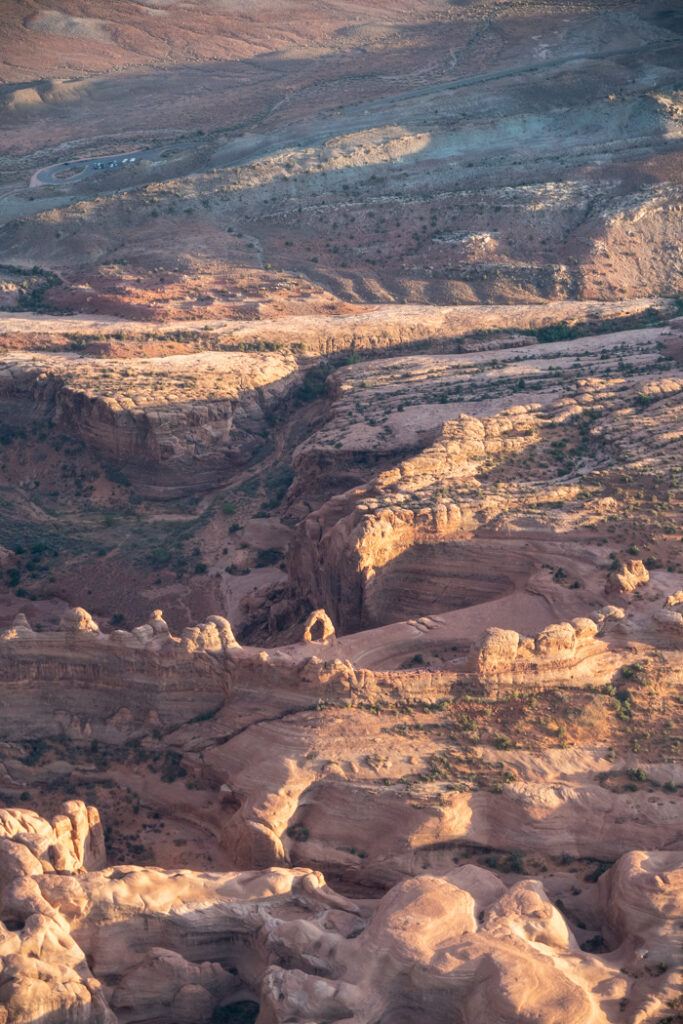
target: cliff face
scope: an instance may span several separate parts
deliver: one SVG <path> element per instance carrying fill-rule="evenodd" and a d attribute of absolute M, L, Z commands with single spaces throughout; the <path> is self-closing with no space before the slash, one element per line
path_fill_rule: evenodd
<path fill-rule="evenodd" d="M 561 343 L 490 354 L 402 357 L 337 372 L 328 419 L 294 454 L 296 477 L 290 493 L 292 509 L 301 515 L 288 561 L 294 593 L 311 606 L 327 608 L 342 633 L 461 608 L 486 606 L 523 592 L 543 594 L 558 617 L 564 617 L 562 584 L 583 590 L 587 608 L 599 597 L 584 591 L 594 583 L 599 543 L 608 543 L 622 501 L 637 501 L 637 482 L 641 481 L 640 501 L 655 487 L 667 492 L 666 472 L 674 472 L 682 443 L 678 419 L 682 382 L 674 367 L 662 367 L 658 329 L 582 340 L 580 360 Z M 647 571 L 640 560 L 617 559 L 599 590 L 622 593 L 647 581 Z M 627 336 L 632 363 L 625 364 L 620 348 Z M 311 508 L 316 495 L 334 495 Z"/>
<path fill-rule="evenodd" d="M 185 722 L 196 716 L 212 713 L 222 706 L 229 682 L 222 658 L 231 640 L 213 623 L 185 631 L 183 638 L 171 637 L 160 616 L 131 633 L 121 630 L 103 635 L 85 612 L 78 609 L 66 616 L 58 632 L 34 632 L 23 619 L 0 635 L 0 684 L 3 694 L 3 735 L 8 739 L 37 738 L 62 734 L 76 739 L 101 738 L 114 742 Z"/>
<path fill-rule="evenodd" d="M 302 522 L 290 556 L 290 573 L 296 585 L 312 602 L 328 608 L 344 632 L 381 625 L 420 614 L 427 615 L 485 603 L 529 586 L 554 539 L 552 528 L 539 521 L 537 530 L 518 543 L 513 532 L 491 530 L 488 538 L 483 527 L 494 523 L 503 506 L 503 499 L 483 491 L 482 482 L 492 463 L 523 451 L 526 438 L 540 427 L 536 412 L 520 406 L 504 416 L 483 420 L 465 415 L 443 423 L 434 442 L 417 455 L 400 462 L 394 469 L 380 473 L 367 485 L 330 500 Z M 506 514 L 514 514 L 513 502 L 523 500 L 521 495 L 511 495 Z M 577 546 L 575 558 L 587 557 Z"/>
<path fill-rule="evenodd" d="M 128 360 L 124 362 L 54 356 L 39 360 L 6 360 L 0 367 L 0 407 L 8 424 L 51 423 L 57 430 L 81 440 L 92 452 L 127 476 L 141 493 L 150 497 L 171 497 L 213 488 L 256 454 L 266 441 L 269 418 L 295 390 L 301 379 L 293 356 L 272 354 L 204 353 L 187 356 Z"/>
<path fill-rule="evenodd" d="M 475 525 L 471 515 L 450 499 L 436 499 L 425 491 L 437 480 L 457 475 L 459 479 L 472 478 L 474 470 L 471 458 L 481 456 L 484 449 L 483 425 L 469 417 L 461 417 L 458 421 L 444 424 L 434 444 L 418 455 L 401 462 L 397 468 L 379 474 L 371 484 L 331 499 L 302 523 L 290 557 L 290 572 L 295 582 L 313 603 L 329 609 L 334 619 L 344 631 L 380 624 L 383 617 L 377 577 L 405 552 L 418 545 L 436 544 L 450 538 L 468 535 Z M 299 466 L 304 478 L 309 470 L 305 452 L 299 456 Z M 399 502 L 391 503 L 391 492 L 405 491 Z M 417 507 L 421 491 L 426 499 L 423 507 Z M 412 491 L 415 500 L 406 501 L 406 491 Z M 401 618 L 401 607 L 395 607 L 395 618 Z"/>

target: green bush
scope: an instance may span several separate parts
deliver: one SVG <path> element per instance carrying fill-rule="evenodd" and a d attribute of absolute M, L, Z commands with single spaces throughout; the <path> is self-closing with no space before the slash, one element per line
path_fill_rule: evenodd
<path fill-rule="evenodd" d="M 301 824 L 294 824 L 287 827 L 286 834 L 297 842 L 306 842 L 309 838 L 310 834 L 308 828 Z"/>
<path fill-rule="evenodd" d="M 298 400 L 303 403 L 315 400 L 321 397 L 326 392 L 327 380 L 331 369 L 328 364 L 322 362 L 306 371 L 303 381 L 298 391 Z"/>
<path fill-rule="evenodd" d="M 170 783 L 186 776 L 188 771 L 181 764 L 182 756 L 178 751 L 166 751 L 164 755 L 164 760 L 161 773 L 161 778 L 163 782 Z"/>
<path fill-rule="evenodd" d="M 255 563 L 257 568 L 263 568 L 272 566 L 276 564 L 282 559 L 283 555 L 282 551 L 274 548 L 259 550 Z"/>
<path fill-rule="evenodd" d="M 250 1000 L 244 1000 L 225 1006 L 220 1006 L 215 1009 L 211 1018 L 211 1024 L 255 1024 L 260 1011 L 259 1004 Z"/>

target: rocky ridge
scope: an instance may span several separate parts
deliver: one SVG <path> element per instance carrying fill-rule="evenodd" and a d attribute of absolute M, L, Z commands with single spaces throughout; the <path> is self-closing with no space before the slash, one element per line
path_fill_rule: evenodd
<path fill-rule="evenodd" d="M 227 477 L 265 445 L 270 418 L 302 382 L 294 356 L 287 354 L 200 353 L 196 354 L 132 360 L 84 360 L 75 356 L 9 357 L 0 366 L 0 405 L 8 422 L 18 427 L 47 422 L 56 430 L 79 439 L 100 458 L 132 478 L 141 493 L 163 499 L 215 487 L 218 474 Z"/>
<path fill-rule="evenodd" d="M 610 924 L 614 952 L 607 957 L 581 951 L 569 925 L 537 880 L 506 885 L 492 872 L 470 865 L 405 881 L 380 900 L 355 901 L 333 892 L 320 874 L 306 869 L 271 869 L 240 874 L 174 873 L 128 866 L 102 869 L 83 855 L 61 870 L 54 865 L 54 851 L 61 850 L 59 826 L 23 811 L 1 811 L 0 938 L 0 992 L 9 1022 L 28 1023 L 36 1009 L 67 1021 L 109 1024 L 116 1020 L 151 1020 L 163 1015 L 178 1021 L 210 1021 L 217 1007 L 260 1006 L 259 1021 L 269 1024 L 297 1019 L 329 1021 L 342 1017 L 363 1024 L 383 1015 L 429 1013 L 435 1021 L 450 1021 L 456 1006 L 464 1024 L 476 1024 L 484 1011 L 500 1020 L 533 1019 L 591 1024 L 612 1019 L 616 1005 L 639 1021 L 675 991 L 675 977 L 653 957 L 674 958 L 676 940 L 669 923 L 680 914 L 680 854 L 634 852 L 620 859 L 600 880 L 600 907 Z M 96 821 L 96 811 L 77 804 L 64 808 L 73 821 Z"/>

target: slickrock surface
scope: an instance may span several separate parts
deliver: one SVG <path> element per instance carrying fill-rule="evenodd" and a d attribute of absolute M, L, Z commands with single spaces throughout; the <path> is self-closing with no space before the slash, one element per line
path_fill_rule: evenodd
<path fill-rule="evenodd" d="M 549 602 L 566 601 L 566 587 L 577 585 L 576 613 L 603 599 L 593 590 L 599 550 L 627 507 L 630 530 L 649 512 L 654 494 L 668 494 L 681 460 L 680 404 L 683 380 L 676 365 L 661 354 L 667 333 L 657 328 L 517 349 L 453 356 L 405 356 L 336 372 L 332 386 L 333 405 L 326 423 L 294 452 L 296 510 L 305 511 L 318 496 L 335 495 L 302 521 L 291 558 L 291 570 L 312 603 L 326 607 L 343 630 L 496 602 L 497 625 L 504 625 L 508 605 L 523 613 L 518 601 L 519 591 L 535 592 Z M 602 588 L 624 592 L 646 582 L 649 574 L 640 559 L 617 564 Z M 350 489 L 338 494 L 341 469 Z"/>
<path fill-rule="evenodd" d="M 683 15 L 659 0 L 251 0 L 14 0 L 0 13 L 0 1024 L 683 1024 L 683 93 Z"/>
<path fill-rule="evenodd" d="M 617 1005 L 635 1021 L 674 992 L 675 976 L 648 957 L 676 958 L 678 941 L 670 922 L 681 915 L 681 854 L 635 852 L 622 858 L 599 881 L 599 904 L 612 929 L 614 952 L 604 955 L 581 951 L 569 923 L 538 881 L 522 880 L 507 885 L 493 872 L 469 865 L 404 881 L 381 899 L 352 900 L 330 890 L 321 874 L 302 867 L 223 874 L 120 866 L 102 870 L 77 858 L 66 868 L 28 851 L 60 850 L 59 818 L 51 824 L 27 811 L 1 811 L 0 938 L 0 993 L 8 1022 L 28 1022 L 38 1010 L 64 1022 L 113 1022 L 120 1019 L 210 1021 L 218 1008 L 260 1003 L 259 1022 L 352 1019 L 359 1022 L 426 1014 L 435 1021 L 451 1022 L 454 1012 L 466 1024 L 488 1019 L 584 1022 L 608 1021 Z M 64 808 L 73 816 L 97 818 L 94 809 L 78 804 Z M 634 951 L 633 940 L 649 947 Z"/>
<path fill-rule="evenodd" d="M 328 356 L 338 352 L 369 350 L 375 352 L 411 345 L 417 348 L 433 345 L 450 350 L 455 343 L 474 349 L 500 347 L 495 332 L 508 331 L 516 344 L 529 343 L 522 332 L 551 328 L 566 321 L 588 324 L 613 320 L 620 330 L 634 320 L 653 315 L 671 313 L 676 305 L 669 299 L 647 297 L 617 301 L 572 301 L 550 300 L 541 304 L 449 305 L 405 303 L 398 305 L 384 303 L 347 305 L 347 312 L 310 314 L 304 312 L 253 321 L 238 319 L 175 320 L 156 327 L 143 320 L 118 320 L 112 317 L 75 315 L 68 318 L 44 313 L 0 312 L 0 349 L 66 349 L 89 354 L 121 356 L 182 353 L 192 349 L 286 350 L 314 356 Z"/>

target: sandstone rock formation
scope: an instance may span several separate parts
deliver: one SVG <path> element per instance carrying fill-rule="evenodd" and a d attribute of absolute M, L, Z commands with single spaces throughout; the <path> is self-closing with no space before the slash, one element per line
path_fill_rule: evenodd
<path fill-rule="evenodd" d="M 642 561 L 638 559 L 631 559 L 624 563 L 621 567 L 610 574 L 607 591 L 615 591 L 623 593 L 632 593 L 640 586 L 646 584 L 649 580 L 649 573 Z"/>
<path fill-rule="evenodd" d="M 246 994 L 260 1004 L 259 1022 L 349 1019 L 365 1022 L 407 1010 L 416 1019 L 427 1013 L 436 1022 L 452 1020 L 456 1009 L 465 1024 L 488 1019 L 591 1022 L 611 1020 L 615 1000 L 637 1012 L 662 1005 L 676 982 L 668 962 L 676 953 L 675 915 L 681 855 L 630 853 L 600 880 L 600 893 L 612 940 L 622 944 L 616 953 L 605 957 L 581 952 L 571 926 L 537 880 L 524 879 L 507 885 L 493 872 L 470 865 L 406 880 L 380 899 L 355 901 L 334 893 L 319 873 L 303 868 L 215 874 L 121 866 L 103 869 L 80 854 L 60 867 L 29 852 L 61 850 L 59 828 L 29 813 L 3 811 L 3 865 L 0 877 L 0 996 L 9 1024 L 24 1024 L 37 1012 L 48 1012 L 65 1021 L 112 1022 L 133 1012 L 137 1020 L 209 1020 L 216 1008 L 238 1002 Z M 655 975 L 644 973 L 633 953 L 633 940 L 649 947 L 645 955 L 665 964 Z M 85 820 L 85 807 L 68 807 L 73 822 Z"/>
<path fill-rule="evenodd" d="M 61 432 L 82 440 L 96 455 L 119 469 L 144 495 L 167 498 L 215 487 L 217 474 L 228 475 L 251 458 L 267 429 L 267 419 L 294 391 L 301 381 L 295 358 L 288 354 L 207 353 L 130 361 L 125 367 L 116 361 L 74 361 L 62 356 L 47 356 L 43 362 L 18 358 L 6 360 L 0 366 L 0 406 L 5 420 L 19 428 L 51 420 Z"/>
<path fill-rule="evenodd" d="M 594 648 L 593 642 L 598 634 L 598 625 L 590 618 L 578 618 L 572 621 L 549 625 L 535 637 L 524 637 L 512 630 L 490 627 L 472 648 L 472 665 L 481 676 L 516 675 L 527 683 L 531 682 L 541 674 L 573 667 L 583 661 Z"/>
<path fill-rule="evenodd" d="M 572 363 L 562 344 L 526 348 L 522 357 L 514 349 L 492 361 L 485 352 L 467 356 L 399 357 L 374 370 L 345 369 L 338 374 L 336 399 L 325 427 L 299 447 L 295 457 L 297 476 L 291 491 L 291 505 L 298 510 L 297 495 L 322 495 L 322 502 L 302 518 L 289 558 L 290 577 L 311 604 L 326 606 L 342 633 L 403 618 L 486 604 L 524 590 L 542 588 L 551 603 L 561 602 L 568 619 L 586 613 L 591 603 L 567 601 L 566 588 L 571 578 L 581 588 L 594 576 L 597 552 L 585 543 L 588 531 L 606 531 L 617 511 L 606 466 L 613 461 L 635 478 L 652 473 L 666 486 L 666 473 L 675 466 L 681 438 L 675 422 L 681 383 L 662 377 L 656 366 L 656 331 L 649 337 L 633 336 L 640 379 L 623 391 L 615 348 L 624 335 L 582 343 L 582 361 Z M 609 572 L 608 591 L 628 594 L 646 582 L 650 575 L 641 559 L 620 557 L 618 569 Z M 325 476 L 343 458 L 348 468 L 349 489 L 324 500 Z M 534 401 L 520 404 L 518 389 L 528 390 L 530 375 L 534 374 Z M 375 426 L 364 421 L 368 389 L 375 412 Z M 561 386 L 547 362 L 550 348 L 563 377 Z M 573 462 L 567 458 L 565 433 L 573 438 Z M 556 566 L 551 581 L 539 571 L 544 564 Z M 501 619 L 502 599 L 492 625 L 507 626 Z M 374 474 L 371 467 L 389 462 L 393 467 Z M 499 367 L 506 367 L 503 385 Z"/>
<path fill-rule="evenodd" d="M 99 627 L 95 622 L 89 612 L 82 608 L 77 607 L 68 610 L 62 617 L 60 624 L 60 629 L 65 632 L 70 633 L 95 633 L 99 632 Z"/>
<path fill-rule="evenodd" d="M 0 636 L 0 678 L 7 710 L 3 725 L 3 737 L 59 735 L 126 738 L 155 727 L 179 724 L 194 716 L 216 710 L 222 705 L 228 684 L 224 656 L 237 645 L 228 620 L 213 615 L 207 623 L 185 630 L 181 639 L 171 635 L 159 611 L 154 612 L 150 623 L 128 632 L 120 629 L 103 634 L 89 613 L 80 607 L 67 611 L 57 632 L 33 632 L 23 616 Z"/>
<path fill-rule="evenodd" d="M 304 626 L 304 640 L 308 642 L 314 641 L 324 643 L 335 637 L 335 629 L 331 619 L 323 609 L 311 612 Z"/>

